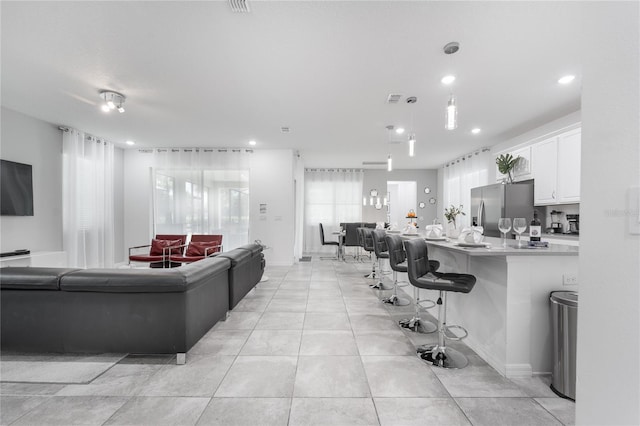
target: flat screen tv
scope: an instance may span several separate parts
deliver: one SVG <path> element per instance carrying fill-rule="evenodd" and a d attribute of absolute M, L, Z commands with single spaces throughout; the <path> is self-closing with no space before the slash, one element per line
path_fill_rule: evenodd
<path fill-rule="evenodd" d="M 33 196 L 32 169 L 31 165 L 4 160 L 0 160 L 0 207 L 1 215 L 14 216 L 33 216 Z"/>

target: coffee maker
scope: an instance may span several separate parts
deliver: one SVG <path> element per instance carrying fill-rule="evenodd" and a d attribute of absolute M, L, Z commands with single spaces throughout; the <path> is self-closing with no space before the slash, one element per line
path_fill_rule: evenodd
<path fill-rule="evenodd" d="M 549 232 L 555 234 L 559 234 L 563 232 L 563 225 L 560 221 L 560 216 L 564 213 L 561 211 L 553 210 L 550 212 L 551 220 L 551 226 L 549 230 Z"/>
<path fill-rule="evenodd" d="M 566 216 L 568 223 L 569 227 L 568 229 L 568 233 L 573 234 L 579 234 L 579 214 L 567 214 Z"/>

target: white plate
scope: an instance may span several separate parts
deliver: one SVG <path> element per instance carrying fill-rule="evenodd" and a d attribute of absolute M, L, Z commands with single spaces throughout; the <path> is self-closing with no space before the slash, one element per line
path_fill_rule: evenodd
<path fill-rule="evenodd" d="M 446 241 L 447 239 L 447 237 L 439 237 L 433 238 L 429 237 L 425 237 L 425 240 L 430 241 Z"/>

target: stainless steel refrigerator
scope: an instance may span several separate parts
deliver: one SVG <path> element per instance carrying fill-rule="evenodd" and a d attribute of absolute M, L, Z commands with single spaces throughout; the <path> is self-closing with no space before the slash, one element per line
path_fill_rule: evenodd
<path fill-rule="evenodd" d="M 502 217 L 507 217 L 512 219 L 518 217 L 523 217 L 527 219 L 528 224 L 533 217 L 534 207 L 534 193 L 533 180 L 529 180 L 510 184 L 495 184 L 471 189 L 471 221 L 474 226 L 484 226 L 484 235 L 492 237 L 502 237 L 498 227 L 498 219 Z"/>

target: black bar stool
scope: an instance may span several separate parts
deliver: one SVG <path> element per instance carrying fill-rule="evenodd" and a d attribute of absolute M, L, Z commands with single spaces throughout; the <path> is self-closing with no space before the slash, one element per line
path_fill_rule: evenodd
<path fill-rule="evenodd" d="M 436 302 L 429 299 L 420 300 L 419 288 L 413 285 L 414 303 L 415 309 L 413 317 L 409 319 L 401 319 L 398 324 L 402 327 L 418 333 L 432 333 L 437 330 L 437 326 L 430 321 L 423 320 L 420 316 L 420 308 L 423 307 L 429 309 L 436 306 Z M 404 240 L 399 236 L 389 234 L 386 238 L 390 256 L 390 263 L 391 267 L 394 272 L 394 283 L 397 283 L 397 272 L 407 272 L 406 253 L 404 249 Z M 438 270 L 440 263 L 435 260 L 429 260 L 429 265 L 432 271 Z M 400 304 L 393 303 L 401 306 L 409 303 Z M 393 300 L 393 296 L 389 299 Z"/>
<path fill-rule="evenodd" d="M 361 240 L 363 244 L 362 246 L 365 251 L 369 253 L 372 261 L 372 273 L 365 275 L 365 278 L 370 278 L 374 279 L 377 278 L 376 270 L 375 266 L 376 260 L 372 254 L 375 250 L 373 239 L 372 229 L 365 227 L 359 227 L 358 230 Z"/>
<path fill-rule="evenodd" d="M 372 229 L 372 234 L 374 246 L 374 250 L 376 257 L 378 265 L 378 274 L 379 281 L 375 284 L 371 284 L 370 287 L 381 290 L 390 290 L 395 288 L 387 285 L 383 282 L 383 276 L 385 273 L 383 270 L 381 261 L 384 259 L 389 259 L 389 254 L 388 249 L 385 238 L 386 234 L 385 230 L 381 229 Z"/>
<path fill-rule="evenodd" d="M 394 285 L 393 290 L 393 294 L 389 297 L 382 300 L 384 303 L 388 303 L 397 306 L 405 306 L 411 304 L 410 300 L 404 297 L 398 296 L 397 292 L 397 288 L 402 286 L 398 283 L 397 274 L 399 272 L 407 272 L 406 255 L 401 237 L 396 235 L 386 235 L 385 240 L 387 245 L 389 256 L 389 263 L 393 273 L 393 279 Z M 415 298 L 417 288 L 414 287 L 414 296 Z M 404 282 L 405 287 L 408 283 Z"/>
<path fill-rule="evenodd" d="M 475 285 L 476 280 L 475 276 L 469 274 L 443 273 L 432 271 L 429 265 L 427 243 L 422 238 L 405 241 L 405 248 L 407 253 L 408 273 L 409 279 L 412 285 L 421 288 L 440 291 L 437 303 L 439 307 L 438 318 L 438 343 L 434 345 L 425 345 L 418 347 L 417 352 L 420 358 L 437 366 L 448 368 L 464 368 L 468 363 L 467 358 L 460 352 L 452 348 L 446 347 L 445 338 L 451 340 L 461 340 L 469 334 L 462 326 L 446 326 L 446 292 L 452 292 L 469 293 Z M 448 330 L 456 328 L 461 329 L 465 334 L 459 337 Z M 451 335 L 445 335 L 449 331 Z"/>

